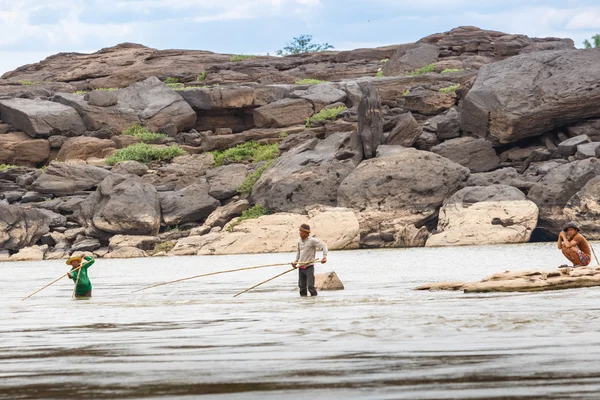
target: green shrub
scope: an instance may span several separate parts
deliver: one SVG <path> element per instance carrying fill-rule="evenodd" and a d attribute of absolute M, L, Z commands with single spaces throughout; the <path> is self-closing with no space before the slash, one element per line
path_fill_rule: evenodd
<path fill-rule="evenodd" d="M 402 94 L 404 96 L 409 96 L 411 94 L 410 89 L 406 89 Z"/>
<path fill-rule="evenodd" d="M 115 91 L 121 89 L 119 88 L 98 88 L 93 90 L 100 91 Z"/>
<path fill-rule="evenodd" d="M 251 219 L 255 219 L 268 214 L 268 210 L 262 205 L 258 204 L 244 211 L 241 216 L 234 221 L 228 225 L 227 229 L 230 233 L 235 226 L 245 220 Z"/>
<path fill-rule="evenodd" d="M 203 72 L 199 75 L 198 76 L 196 79 L 198 81 L 203 81 L 205 80 L 207 76 L 207 72 L 205 71 Z"/>
<path fill-rule="evenodd" d="M 116 151 L 106 159 L 106 164 L 113 165 L 119 162 L 131 160 L 141 162 L 146 164 L 156 160 L 170 160 L 175 157 L 187 153 L 177 145 L 165 147 L 154 147 L 145 143 L 138 143 Z"/>
<path fill-rule="evenodd" d="M 443 74 L 457 72 L 463 70 L 461 69 L 455 69 L 447 68 L 449 69 L 445 69 L 440 73 Z"/>
<path fill-rule="evenodd" d="M 346 110 L 348 108 L 345 106 L 341 106 L 337 107 L 331 108 L 321 110 L 320 112 L 306 119 L 305 127 L 310 128 L 312 123 L 315 122 L 331 119 L 335 119 L 338 115 L 340 113 Z"/>
<path fill-rule="evenodd" d="M 276 157 L 279 151 L 278 144 L 269 144 L 261 145 L 260 143 L 253 141 L 249 141 L 226 150 L 212 152 L 214 159 L 214 166 L 222 166 L 226 161 L 231 162 L 237 162 L 247 160 L 251 160 L 255 162 L 272 160 Z"/>
<path fill-rule="evenodd" d="M 279 138 L 287 138 L 289 135 L 290 134 L 286 131 L 282 131 L 281 133 L 280 131 Z"/>
<path fill-rule="evenodd" d="M 150 255 L 154 255 L 160 252 L 168 252 L 174 248 L 176 244 L 175 242 L 171 241 L 167 241 L 165 242 L 159 243 L 155 245 L 154 249 L 150 252 Z"/>
<path fill-rule="evenodd" d="M 167 77 L 164 81 L 165 84 L 174 84 L 179 83 L 179 79 L 175 77 Z"/>
<path fill-rule="evenodd" d="M 329 81 L 307 78 L 304 79 L 301 79 L 296 81 L 295 84 L 300 85 L 304 85 L 309 84 L 313 85 L 316 84 L 325 83 Z"/>
<path fill-rule="evenodd" d="M 168 136 L 164 134 L 151 132 L 149 129 L 138 124 L 135 124 L 130 126 L 122 132 L 125 135 L 136 137 L 145 143 L 151 143 L 156 141 L 159 139 L 164 139 L 168 137 Z"/>
<path fill-rule="evenodd" d="M 230 61 L 231 62 L 236 62 L 254 58 L 258 57 L 255 55 L 251 55 L 241 54 L 239 55 L 235 55 L 231 56 Z"/>
<path fill-rule="evenodd" d="M 381 63 L 387 63 L 389 60 L 389 58 L 384 59 L 380 60 Z"/>
<path fill-rule="evenodd" d="M 459 88 L 460 84 L 455 84 L 457 85 L 451 85 L 451 86 L 439 89 L 439 92 L 442 93 L 449 93 L 454 92 Z"/>
<path fill-rule="evenodd" d="M 34 85 L 38 83 L 38 82 L 31 81 L 27 80 L 18 80 L 17 82 L 21 85 L 27 86 L 30 85 Z"/>
<path fill-rule="evenodd" d="M 88 93 L 87 91 L 79 90 L 81 91 L 76 91 L 72 93 L 75 95 L 84 95 Z"/>
<path fill-rule="evenodd" d="M 425 66 L 409 73 L 407 74 L 410 76 L 415 76 L 422 75 L 426 73 L 433 72 L 435 68 L 435 64 L 429 64 Z"/>
<path fill-rule="evenodd" d="M 376 73 L 376 77 L 379 78 L 384 76 L 383 73 L 384 72 L 380 70 L 381 71 L 379 71 Z"/>
<path fill-rule="evenodd" d="M 284 48 L 277 51 L 277 55 L 292 55 L 305 53 L 318 52 L 325 51 L 329 49 L 333 49 L 334 47 L 328 43 L 318 44 L 312 42 L 312 35 L 303 34 L 298 37 L 294 37 Z"/>
<path fill-rule="evenodd" d="M 0 164 L 0 171 L 3 171 L 8 170 L 14 168 L 18 167 L 17 166 L 9 164 Z"/>
<path fill-rule="evenodd" d="M 273 160 L 271 160 L 261 166 L 254 172 L 246 177 L 243 183 L 239 186 L 238 191 L 241 194 L 246 195 L 250 195 L 252 191 L 253 186 L 259 179 L 262 175 L 265 170 L 272 164 Z"/>

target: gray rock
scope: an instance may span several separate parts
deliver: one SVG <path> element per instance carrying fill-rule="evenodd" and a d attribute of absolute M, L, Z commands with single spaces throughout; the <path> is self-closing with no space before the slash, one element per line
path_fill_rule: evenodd
<path fill-rule="evenodd" d="M 210 187 L 208 194 L 213 197 L 219 200 L 225 200 L 232 197 L 238 193 L 238 189 L 245 179 L 249 172 L 244 164 L 230 164 L 207 171 L 206 177 Z"/>
<path fill-rule="evenodd" d="M 94 238 L 84 237 L 86 236 L 80 236 L 71 247 L 71 252 L 76 252 L 80 251 L 82 252 L 89 251 L 93 251 L 98 249 L 102 246 L 99 240 Z"/>
<path fill-rule="evenodd" d="M 416 43 L 412 44 L 402 45 L 383 67 L 382 70 L 385 76 L 405 75 L 406 73 L 411 72 L 427 65 L 438 61 L 438 55 L 439 51 L 436 45 L 425 43 Z"/>
<path fill-rule="evenodd" d="M 469 168 L 473 172 L 485 172 L 495 169 L 499 164 L 499 159 L 491 143 L 484 139 L 478 139 L 470 137 L 463 137 L 446 141 L 432 148 L 431 151 Z"/>
<path fill-rule="evenodd" d="M 50 228 L 50 220 L 46 214 L 40 210 L 34 209 L 26 209 L 16 206 L 0 202 L 0 248 L 8 250 L 18 250 L 25 247 L 34 245 L 42 236 L 49 232 Z"/>
<path fill-rule="evenodd" d="M 572 196 L 582 189 L 588 181 L 600 174 L 600 161 L 594 157 L 586 160 L 572 162 L 553 168 L 537 183 L 532 187 L 528 194 L 528 198 L 538 205 L 540 212 L 540 218 L 538 227 L 552 234 L 558 234 L 566 221 L 566 217 L 564 216 L 563 209 Z"/>
<path fill-rule="evenodd" d="M 461 103 L 460 124 L 463 131 L 482 137 L 490 136 L 502 143 L 508 143 L 554 130 L 558 126 L 565 126 L 586 118 L 600 118 L 600 110 L 597 106 L 600 96 L 600 86 L 596 85 L 600 77 L 600 66 L 597 49 L 589 50 L 570 50 L 546 51 L 520 55 L 482 67 L 473 86 Z"/>
<path fill-rule="evenodd" d="M 199 185 L 195 184 L 175 192 L 164 192 L 159 194 L 160 204 L 162 212 L 162 218 L 165 225 L 175 225 L 188 222 L 201 221 L 207 217 L 216 209 L 220 206 L 220 202 L 208 194 L 205 185 Z"/>
<path fill-rule="evenodd" d="M 80 116 L 75 109 L 67 106 L 44 100 L 32 100 L 28 99 L 14 98 L 15 99 L 0 100 L 0 114 L 4 121 L 12 125 L 17 129 L 26 133 L 30 136 L 35 138 L 40 137 L 47 137 L 57 133 L 63 133 L 69 135 L 81 135 L 87 130 Z"/>
<path fill-rule="evenodd" d="M 104 107 L 108 107 L 116 105 L 118 102 L 118 97 L 116 91 L 99 91 L 95 90 L 86 94 L 85 98 L 91 106 Z"/>
<path fill-rule="evenodd" d="M 577 146 L 577 151 L 574 157 L 578 160 L 582 160 L 587 158 L 598 157 L 595 155 L 599 153 L 600 146 L 600 142 L 593 142 L 589 143 L 581 144 Z"/>
<path fill-rule="evenodd" d="M 289 96 L 290 92 L 290 85 L 268 85 L 254 88 L 254 97 L 253 106 L 261 106 L 280 100 Z"/>
<path fill-rule="evenodd" d="M 242 215 L 243 212 L 249 208 L 249 202 L 244 199 L 242 200 L 234 201 L 222 207 L 220 207 L 213 211 L 210 215 L 205 221 L 204 226 L 207 227 L 212 228 L 216 226 L 222 227 L 234 218 Z M 208 233 L 208 231 L 204 233 Z"/>
<path fill-rule="evenodd" d="M 588 120 L 580 121 L 574 125 L 568 127 L 568 131 L 571 136 L 575 136 L 586 135 L 593 141 L 600 141 L 600 119 L 590 119 Z"/>
<path fill-rule="evenodd" d="M 351 133 L 336 133 L 321 141 L 314 139 L 308 141 L 292 149 L 277 159 L 264 172 L 254 186 L 251 196 L 255 202 L 263 205 L 274 212 L 292 212 L 303 213 L 306 206 L 317 204 L 332 206 L 337 205 L 337 190 L 340 183 L 357 165 L 361 157 L 353 146 Z M 356 156 L 340 160 L 335 157 L 340 152 L 351 152 Z"/>
<path fill-rule="evenodd" d="M 358 137 L 362 146 L 364 158 L 372 158 L 376 156 L 377 147 L 384 142 L 382 113 L 381 106 L 381 99 L 377 91 L 372 84 L 367 82 L 359 84 L 363 93 L 363 95 L 358 107 Z M 389 143 L 392 144 L 400 144 L 398 143 Z"/>
<path fill-rule="evenodd" d="M 433 215 L 445 199 L 464 186 L 469 175 L 469 170 L 447 159 L 435 154 L 414 149 L 406 149 L 395 156 L 379 158 L 364 161 L 350 174 L 343 181 L 338 191 L 338 206 L 364 211 L 386 212 L 391 215 L 400 214 L 419 214 L 425 217 Z"/>
<path fill-rule="evenodd" d="M 50 155 L 50 146 L 48 141 L 44 139 L 32 139 L 26 134 L 19 131 L 0 135 L 0 164 L 14 164 L 21 165 L 36 166 L 47 161 Z"/>
<path fill-rule="evenodd" d="M 62 162 L 53 162 L 48 167 L 45 173 L 41 174 L 31 185 L 32 189 L 38 192 L 64 196 L 71 195 L 83 190 L 88 190 L 96 186 L 111 173 L 105 169 L 81 163 Z"/>
<path fill-rule="evenodd" d="M 411 147 L 421 135 L 423 131 L 420 124 L 415 120 L 412 114 L 409 112 L 398 116 L 396 125 L 395 126 L 388 137 L 387 144 L 392 145 L 397 145 L 405 147 Z"/>
<path fill-rule="evenodd" d="M 564 211 L 566 220 L 576 222 L 588 240 L 592 239 L 596 240 L 600 239 L 600 211 L 598 208 L 598 199 L 600 199 L 600 176 L 591 179 L 576 193 L 571 197 L 565 206 Z"/>
<path fill-rule="evenodd" d="M 111 172 L 119 174 L 131 174 L 139 176 L 143 176 L 148 170 L 148 166 L 142 163 L 135 161 L 124 161 L 116 164 L 112 168 Z"/>
<path fill-rule="evenodd" d="M 48 219 L 48 224 L 50 228 L 52 228 L 63 227 L 67 222 L 67 217 L 53 211 L 44 209 L 40 209 L 40 211 L 46 215 Z"/>
<path fill-rule="evenodd" d="M 104 239 L 116 234 L 141 235 L 157 235 L 160 227 L 160 205 L 157 191 L 152 185 L 145 183 L 137 176 L 127 175 L 111 174 L 100 183 L 97 190 L 81 203 L 79 212 L 74 215 L 81 225 L 86 228 L 86 234 L 89 236 Z"/>
<path fill-rule="evenodd" d="M 315 112 L 318 112 L 326 106 L 338 102 L 344 102 L 346 99 L 346 92 L 337 88 L 332 84 L 317 84 L 319 85 L 314 85 L 305 90 L 296 90 L 291 93 L 290 97 L 303 98 L 311 102 Z"/>
<path fill-rule="evenodd" d="M 0 194 L 0 199 L 6 200 L 9 204 L 11 204 L 20 201 L 23 196 L 26 192 L 23 190 L 15 190 L 13 191 L 2 191 Z"/>
<path fill-rule="evenodd" d="M 429 120 L 431 129 L 435 130 L 438 138 L 444 140 L 460 137 L 460 133 L 459 114 L 456 108 L 452 108 L 445 113 L 434 117 Z"/>
<path fill-rule="evenodd" d="M 508 167 L 489 172 L 477 173 L 471 174 L 467 182 L 467 186 L 481 186 L 504 185 L 513 186 L 523 191 L 527 191 L 540 179 L 539 177 L 527 179 L 519 174 L 513 167 Z"/>
<path fill-rule="evenodd" d="M 64 143 L 68 140 L 68 137 L 60 135 L 53 135 L 48 138 L 48 140 L 51 149 L 60 149 Z"/>
<path fill-rule="evenodd" d="M 566 140 L 561 142 L 558 146 L 558 151 L 563 157 L 567 157 L 575 155 L 577 151 L 578 146 L 582 144 L 589 143 L 591 142 L 590 138 L 585 135 L 580 135 L 582 136 L 577 136 Z"/>
<path fill-rule="evenodd" d="M 284 99 L 256 108 L 253 112 L 255 125 L 259 128 L 273 128 L 284 127 L 301 124 L 304 124 L 306 119 L 314 114 L 314 110 L 312 105 L 307 99 Z"/>
<path fill-rule="evenodd" d="M 22 197 L 21 201 L 22 203 L 43 202 L 52 198 L 54 196 L 51 194 L 44 194 L 33 191 L 27 191 Z"/>
<path fill-rule="evenodd" d="M 395 156 L 406 149 L 405 147 L 397 145 L 380 145 L 377 149 L 376 158 Z"/>

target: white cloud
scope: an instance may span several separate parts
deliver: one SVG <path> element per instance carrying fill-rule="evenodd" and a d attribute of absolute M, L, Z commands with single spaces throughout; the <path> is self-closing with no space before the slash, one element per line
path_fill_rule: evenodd
<path fill-rule="evenodd" d="M 43 59 L 55 53 L 53 52 L 6 52 L 0 51 L 0 76 L 5 73 L 13 70 L 19 67 L 24 65 L 38 62 Z"/>
<path fill-rule="evenodd" d="M 581 12 L 577 14 L 572 17 L 567 25 L 567 29 L 595 29 L 600 30 L 600 11 L 587 11 L 585 12 Z"/>

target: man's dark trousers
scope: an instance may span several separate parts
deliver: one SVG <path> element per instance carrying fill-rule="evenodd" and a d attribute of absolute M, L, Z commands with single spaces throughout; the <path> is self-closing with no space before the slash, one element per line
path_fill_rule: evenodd
<path fill-rule="evenodd" d="M 310 265 L 305 268 L 298 268 L 299 274 L 299 280 L 298 284 L 299 286 L 300 296 L 307 296 L 307 287 L 309 293 L 310 291 L 311 296 L 317 296 L 317 291 L 314 285 L 315 281 L 314 272 L 314 265 Z"/>

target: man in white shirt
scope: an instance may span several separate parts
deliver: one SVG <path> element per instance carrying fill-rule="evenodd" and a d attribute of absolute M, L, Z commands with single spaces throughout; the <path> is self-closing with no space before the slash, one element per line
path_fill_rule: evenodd
<path fill-rule="evenodd" d="M 307 296 L 307 288 L 311 295 L 312 296 L 317 296 L 317 291 L 314 285 L 315 280 L 314 273 L 314 264 L 301 264 L 304 262 L 308 262 L 315 259 L 317 248 L 321 249 L 323 253 L 321 263 L 326 263 L 328 250 L 326 244 L 314 237 L 310 237 L 310 226 L 307 224 L 302 224 L 299 229 L 300 238 L 298 240 L 298 246 L 296 258 L 292 265 L 294 268 L 298 268 L 299 274 L 299 286 L 300 296 L 305 297 Z M 301 266 L 298 266 L 298 262 L 300 262 Z"/>

